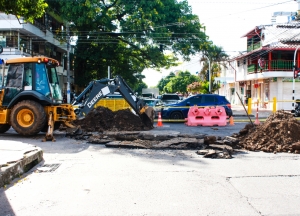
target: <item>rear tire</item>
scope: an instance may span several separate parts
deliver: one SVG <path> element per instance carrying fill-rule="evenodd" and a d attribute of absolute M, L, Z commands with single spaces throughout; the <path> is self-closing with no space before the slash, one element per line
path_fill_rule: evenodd
<path fill-rule="evenodd" d="M 0 126 L 0 133 L 4 133 L 9 130 L 11 126 L 8 124 L 3 124 L 1 125 Z"/>
<path fill-rule="evenodd" d="M 25 136 L 30 136 L 38 134 L 46 124 L 47 118 L 45 111 L 42 105 L 34 101 L 26 100 L 20 102 L 14 106 L 11 112 L 11 116 L 10 119 L 11 125 L 17 133 L 18 133 Z"/>
<path fill-rule="evenodd" d="M 184 118 L 182 113 L 180 112 L 173 112 L 172 114 L 171 112 L 170 119 L 183 119 Z"/>
<path fill-rule="evenodd" d="M 300 115 L 300 113 L 298 109 L 296 107 L 294 114 L 295 117 L 299 117 Z"/>

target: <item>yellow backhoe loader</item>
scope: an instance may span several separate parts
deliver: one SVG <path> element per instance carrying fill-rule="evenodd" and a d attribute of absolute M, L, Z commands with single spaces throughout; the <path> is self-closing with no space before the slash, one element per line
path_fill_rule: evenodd
<path fill-rule="evenodd" d="M 49 140 L 55 141 L 53 135 L 53 131 L 59 127 L 62 123 L 68 127 L 76 127 L 71 122 L 79 117 L 84 117 L 94 106 L 97 102 L 107 94 L 119 91 L 134 110 L 141 118 L 145 125 L 153 128 L 151 121 L 146 114 L 143 101 L 132 95 L 133 92 L 122 78 L 118 76 L 114 79 L 107 79 L 92 81 L 89 85 L 76 100 L 81 100 L 82 104 L 78 108 L 76 114 L 71 104 L 64 104 L 61 90 L 59 84 L 56 68 L 59 64 L 57 60 L 45 57 L 24 57 L 20 58 L 10 59 L 0 63 L 1 68 L 0 79 L 0 133 L 4 133 L 12 127 L 18 133 L 25 136 L 30 136 L 38 134 L 40 132 L 47 132 L 44 141 Z M 81 98 L 85 97 L 84 102 Z"/>

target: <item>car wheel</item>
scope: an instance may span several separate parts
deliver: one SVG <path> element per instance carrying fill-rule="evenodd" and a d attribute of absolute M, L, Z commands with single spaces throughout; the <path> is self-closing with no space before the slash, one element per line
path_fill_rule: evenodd
<path fill-rule="evenodd" d="M 171 112 L 170 119 L 183 119 L 184 118 L 182 113 L 180 112 L 173 112 L 172 114 Z"/>
<path fill-rule="evenodd" d="M 231 112 L 230 114 L 226 112 L 226 114 L 229 118 L 233 115 L 232 114 Z"/>

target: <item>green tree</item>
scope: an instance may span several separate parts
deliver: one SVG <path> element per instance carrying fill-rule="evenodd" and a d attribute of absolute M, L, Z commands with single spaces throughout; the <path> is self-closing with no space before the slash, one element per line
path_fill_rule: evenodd
<path fill-rule="evenodd" d="M 159 88 L 160 93 L 165 93 L 166 91 L 166 89 L 164 89 L 166 85 L 171 81 L 169 80 L 173 77 L 175 77 L 175 73 L 174 72 L 170 72 L 168 76 L 164 77 L 163 78 L 159 80 L 157 87 L 158 88 Z"/>
<path fill-rule="evenodd" d="M 154 69 L 167 68 L 177 65 L 178 55 L 182 56 L 185 60 L 189 60 L 191 55 L 209 47 L 210 43 L 207 36 L 204 31 L 204 27 L 200 24 L 198 16 L 192 14 L 191 8 L 188 4 L 187 0 L 180 1 L 170 0 L 155 0 L 151 1 L 147 0 L 113 0 L 109 1 L 89 0 L 68 1 L 62 0 L 48 0 L 49 5 L 66 19 L 71 21 L 75 24 L 72 28 L 78 37 L 77 45 L 75 49 L 76 58 L 75 65 L 76 84 L 83 85 L 93 79 L 101 78 L 106 76 L 107 67 L 110 66 L 113 74 L 120 74 L 131 84 L 137 81 L 133 78 L 133 74 L 140 73 L 146 68 L 156 68 Z M 176 54 L 166 55 L 164 51 L 169 51 Z"/>
<path fill-rule="evenodd" d="M 139 82 L 136 88 L 135 87 L 135 92 L 139 93 L 137 94 L 140 95 L 142 94 L 142 89 L 144 88 L 148 88 L 148 85 L 146 83 L 142 82 L 140 84 Z"/>
<path fill-rule="evenodd" d="M 183 93 L 187 92 L 187 86 L 192 83 L 195 82 L 199 82 L 200 80 L 198 76 L 194 75 L 193 75 L 188 71 L 179 71 L 177 75 L 176 75 L 172 72 L 167 76 L 161 79 L 158 84 L 157 87 L 159 88 L 160 92 L 167 93 L 174 93 L 176 92 Z"/>
<path fill-rule="evenodd" d="M 177 76 L 173 77 L 172 76 L 169 82 L 168 82 L 164 88 L 165 91 L 171 93 L 176 93 L 174 92 L 182 93 L 186 93 L 187 91 L 187 86 L 191 83 L 198 81 L 199 82 L 200 80 L 198 76 L 193 75 L 192 76 L 190 72 L 186 71 L 185 72 L 181 71 L 180 71 Z"/>
<path fill-rule="evenodd" d="M 204 55 L 208 57 L 210 61 L 211 65 L 210 71 L 211 79 L 212 86 L 211 87 L 212 92 L 213 92 L 217 91 L 220 87 L 221 86 L 216 83 L 215 82 L 215 78 L 218 77 L 221 72 L 221 67 L 222 65 L 226 67 L 226 64 L 224 64 L 228 59 L 228 55 L 224 52 L 223 48 L 215 45 L 210 45 L 207 49 L 203 51 Z M 208 74 L 207 72 L 209 68 L 209 64 L 207 58 L 203 56 L 202 56 L 199 63 L 203 63 L 203 66 L 199 74 L 200 80 L 200 84 L 198 85 L 193 85 L 189 86 L 190 91 L 194 92 L 198 91 L 201 93 L 209 93 L 209 82 L 206 80 L 209 80 Z M 200 90 L 193 90 L 194 86 L 195 88 Z"/>
<path fill-rule="evenodd" d="M 0 0 L 0 10 L 5 13 L 7 14 L 11 14 L 15 15 L 19 18 L 21 15 L 26 21 L 33 22 L 35 18 L 39 18 L 40 17 L 44 14 L 45 10 L 48 6 L 48 4 L 44 1 L 46 0 Z"/>

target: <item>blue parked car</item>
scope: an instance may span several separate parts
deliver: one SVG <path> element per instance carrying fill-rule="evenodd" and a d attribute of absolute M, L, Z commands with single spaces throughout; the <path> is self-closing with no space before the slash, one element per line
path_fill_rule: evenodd
<path fill-rule="evenodd" d="M 231 117 L 233 113 L 232 112 L 231 105 L 229 101 L 223 96 L 216 94 L 198 94 L 189 97 L 178 103 L 174 104 L 168 104 L 164 107 L 163 107 L 161 111 L 162 117 L 164 119 L 183 119 L 187 118 L 188 110 L 189 112 L 189 107 L 192 106 L 196 105 L 200 107 L 211 106 L 222 106 L 225 108 L 227 116 Z"/>

